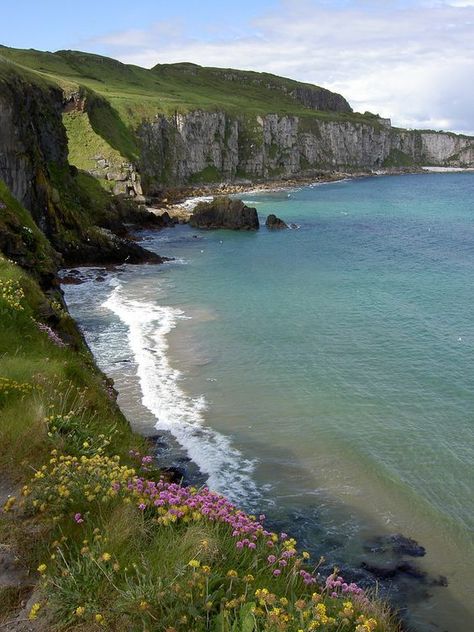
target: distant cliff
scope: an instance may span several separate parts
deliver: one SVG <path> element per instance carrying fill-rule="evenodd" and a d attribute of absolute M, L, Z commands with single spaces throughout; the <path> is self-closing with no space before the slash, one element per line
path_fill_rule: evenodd
<path fill-rule="evenodd" d="M 187 114 L 178 114 L 173 117 L 158 116 L 152 121 L 143 122 L 138 131 L 141 160 L 140 171 L 148 188 L 160 182 L 206 181 L 242 177 L 263 179 L 302 174 L 317 169 L 378 169 L 391 166 L 437 165 L 450 166 L 474 166 L 474 139 L 449 133 L 425 131 L 409 131 L 391 127 L 388 121 L 376 118 L 372 121 L 326 121 L 294 116 L 282 116 L 271 114 L 250 119 L 245 117 L 232 117 L 223 112 L 195 111 Z"/>
<path fill-rule="evenodd" d="M 92 188 L 90 175 L 104 192 L 128 196 L 140 203 L 176 185 L 239 180 L 268 180 L 297 176 L 309 176 L 322 170 L 369 171 L 386 167 L 451 166 L 474 167 L 474 138 L 445 132 L 406 130 L 392 127 L 390 121 L 370 113 L 355 114 L 344 97 L 323 88 L 266 73 L 203 67 L 189 63 L 159 65 L 149 70 L 124 64 L 105 57 L 72 51 L 49 53 L 0 47 L 0 76 L 7 74 L 9 79 L 0 84 L 0 175 L 22 203 L 31 208 L 36 220 L 44 229 L 57 235 L 58 207 L 61 225 L 68 221 L 65 208 L 81 200 L 74 192 L 80 183 L 87 194 Z M 70 172 L 68 163 L 77 169 L 82 178 Z"/>

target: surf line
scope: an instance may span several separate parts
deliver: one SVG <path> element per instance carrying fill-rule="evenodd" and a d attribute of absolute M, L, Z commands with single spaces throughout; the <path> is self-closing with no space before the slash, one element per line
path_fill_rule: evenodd
<path fill-rule="evenodd" d="M 250 506 L 261 497 L 252 476 L 256 462 L 245 458 L 232 444 L 229 438 L 205 425 L 204 411 L 208 408 L 204 396 L 189 397 L 178 384 L 183 377 L 181 372 L 171 366 L 169 361 L 167 336 L 180 320 L 188 318 L 181 309 L 126 298 L 122 285 L 118 284 L 102 305 L 111 311 L 126 325 L 128 332 L 128 342 L 133 355 L 142 396 L 142 404 L 155 416 L 157 429 L 169 432 L 178 442 L 206 477 L 209 488 L 223 494 L 233 502 Z"/>

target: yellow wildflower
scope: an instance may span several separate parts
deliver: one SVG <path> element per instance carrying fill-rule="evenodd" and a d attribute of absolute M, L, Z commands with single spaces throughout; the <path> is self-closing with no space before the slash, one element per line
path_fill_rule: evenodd
<path fill-rule="evenodd" d="M 32 621 L 36 619 L 38 615 L 38 611 L 39 611 L 41 607 L 41 603 L 37 602 L 32 605 L 28 617 L 28 619 Z"/>
<path fill-rule="evenodd" d="M 200 565 L 200 561 L 195 559 L 193 559 L 188 562 L 188 565 L 193 568 L 198 568 Z"/>

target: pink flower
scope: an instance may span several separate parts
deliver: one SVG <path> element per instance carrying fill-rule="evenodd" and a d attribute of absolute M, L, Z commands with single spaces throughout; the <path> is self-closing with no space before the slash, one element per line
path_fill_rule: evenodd
<path fill-rule="evenodd" d="M 138 506 L 138 508 L 142 511 L 144 511 L 146 508 L 146 504 L 142 503 L 141 502 Z"/>
<path fill-rule="evenodd" d="M 274 564 L 276 561 L 276 557 L 273 555 L 269 555 L 267 558 L 269 564 Z"/>
<path fill-rule="evenodd" d="M 279 576 L 281 574 L 281 570 L 280 569 L 276 569 L 273 571 L 273 575 L 275 576 Z"/>
<path fill-rule="evenodd" d="M 81 513 L 77 513 L 74 515 L 74 519 L 77 524 L 80 524 L 84 522 L 83 518 L 82 517 Z"/>

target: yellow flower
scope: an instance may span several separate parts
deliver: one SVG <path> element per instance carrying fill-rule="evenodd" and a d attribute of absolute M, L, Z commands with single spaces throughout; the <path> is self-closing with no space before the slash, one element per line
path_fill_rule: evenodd
<path fill-rule="evenodd" d="M 107 552 L 104 552 L 101 556 L 101 560 L 105 562 L 109 561 L 111 558 L 111 554 Z"/>
<path fill-rule="evenodd" d="M 229 570 L 227 573 L 227 577 L 238 577 L 238 573 L 234 570 Z"/>
<path fill-rule="evenodd" d="M 74 614 L 79 617 L 81 617 L 83 616 L 85 612 L 85 608 L 82 606 L 78 606 L 80 607 L 77 607 Z"/>
<path fill-rule="evenodd" d="M 105 623 L 103 615 L 99 613 L 97 613 L 94 618 L 96 622 L 102 625 Z"/>
<path fill-rule="evenodd" d="M 37 602 L 32 605 L 32 606 L 28 616 L 28 619 L 32 621 L 36 619 L 38 615 L 38 611 L 40 610 L 41 606 L 42 605 L 38 602 Z"/>
<path fill-rule="evenodd" d="M 44 574 L 45 573 L 47 569 L 47 565 L 43 563 L 38 566 L 37 570 L 40 574 Z"/>
<path fill-rule="evenodd" d="M 195 559 L 193 559 L 189 561 L 188 564 L 190 567 L 197 568 L 200 566 L 200 561 Z"/>
<path fill-rule="evenodd" d="M 139 605 L 139 609 L 142 610 L 147 610 L 149 607 L 148 601 L 142 600 Z"/>

